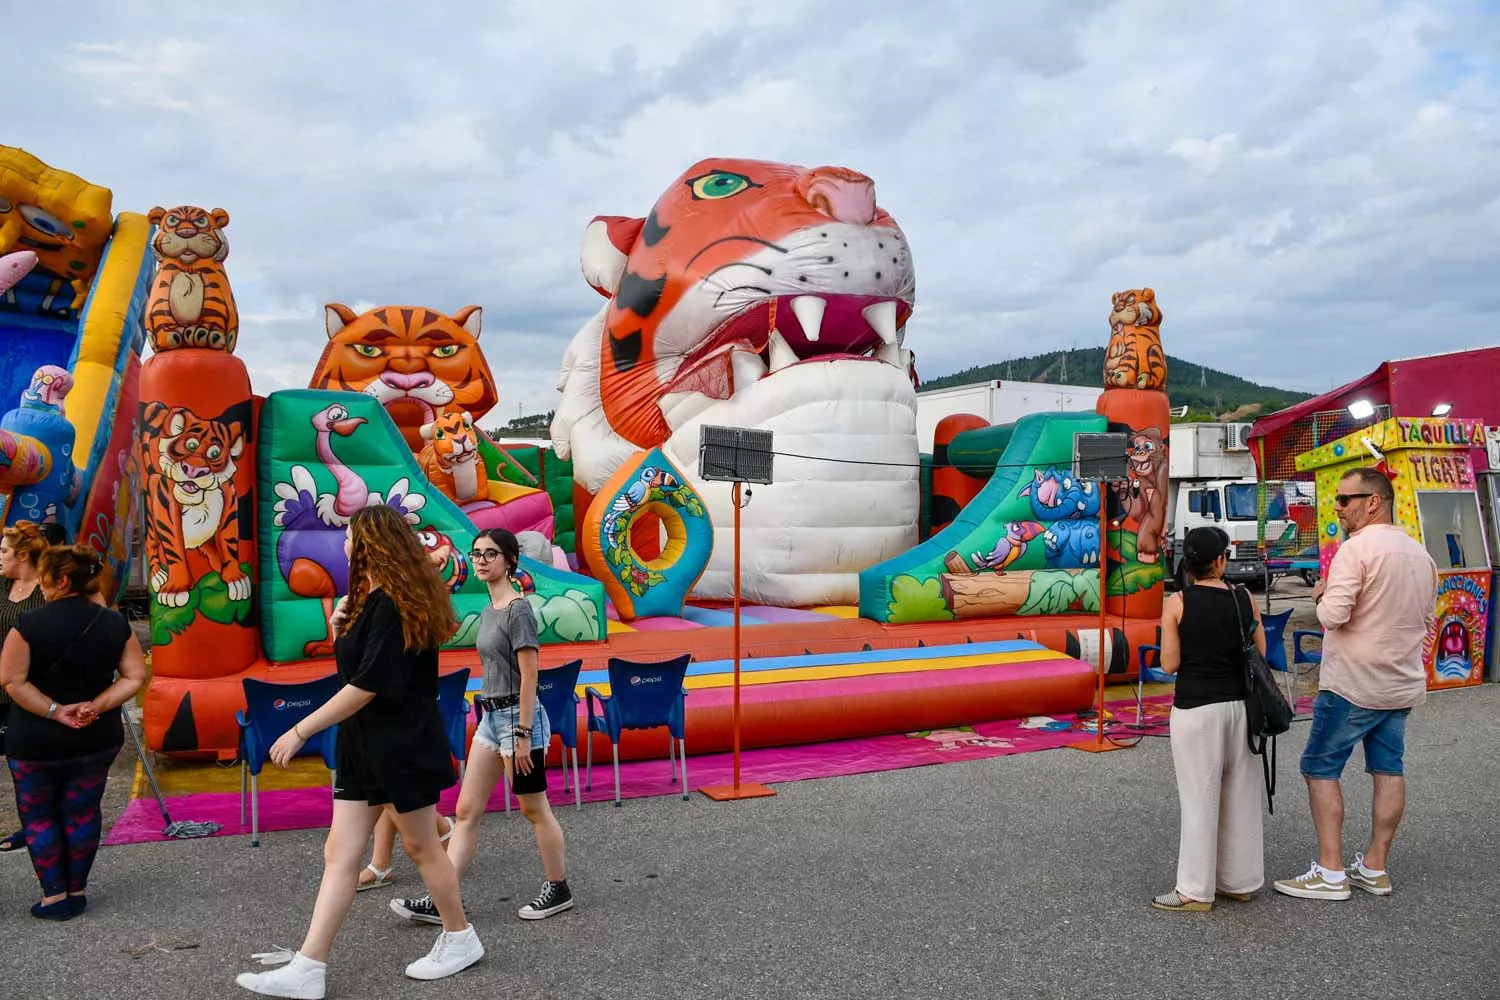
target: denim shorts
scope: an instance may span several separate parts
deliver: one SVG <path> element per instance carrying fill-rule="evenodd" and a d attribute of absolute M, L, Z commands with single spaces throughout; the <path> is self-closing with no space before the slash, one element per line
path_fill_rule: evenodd
<path fill-rule="evenodd" d="M 516 739 L 515 728 L 519 723 L 519 705 L 513 705 L 506 708 L 485 712 L 476 729 L 474 740 L 494 752 L 506 757 L 512 757 Z M 544 708 L 538 698 L 532 722 L 530 750 L 545 749 L 549 746 L 551 736 L 550 723 Z"/>
<path fill-rule="evenodd" d="M 1386 710 L 1361 708 L 1329 690 L 1319 691 L 1314 703 L 1311 730 L 1300 763 L 1301 773 L 1307 778 L 1335 780 L 1339 779 L 1356 743 L 1364 742 L 1365 771 L 1369 774 L 1403 776 L 1404 737 L 1409 708 Z"/>

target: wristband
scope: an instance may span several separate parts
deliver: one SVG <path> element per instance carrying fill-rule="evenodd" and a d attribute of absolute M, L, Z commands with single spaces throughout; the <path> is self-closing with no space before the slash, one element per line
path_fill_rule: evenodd
<path fill-rule="evenodd" d="M 51 720 L 60 707 L 60 706 L 56 701 L 51 701 L 45 716 L 46 719 Z"/>
<path fill-rule="evenodd" d="M 307 737 L 303 736 L 300 731 L 300 721 L 299 723 L 294 724 L 293 731 L 299 740 L 305 743 L 307 741 Z"/>

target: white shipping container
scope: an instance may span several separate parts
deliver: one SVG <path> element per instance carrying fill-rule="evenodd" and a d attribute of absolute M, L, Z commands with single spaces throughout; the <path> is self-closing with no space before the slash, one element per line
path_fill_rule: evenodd
<path fill-rule="evenodd" d="M 965 413 L 977 415 L 993 425 L 1010 423 L 1028 414 L 1042 412 L 1093 412 L 1102 390 L 1098 387 L 997 380 L 918 393 L 917 400 L 917 433 L 921 450 L 929 454 L 932 450 L 936 425 L 946 416 Z"/>

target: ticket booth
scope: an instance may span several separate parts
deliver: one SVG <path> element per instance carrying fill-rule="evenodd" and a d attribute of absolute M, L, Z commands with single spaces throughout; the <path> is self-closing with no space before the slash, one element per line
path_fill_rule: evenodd
<path fill-rule="evenodd" d="M 1485 432 L 1481 421 L 1428 417 L 1388 419 L 1296 456 L 1297 470 L 1315 473 L 1320 565 L 1324 576 L 1342 539 L 1334 501 L 1341 477 L 1361 465 L 1378 468 L 1390 478 L 1395 494 L 1394 520 L 1425 546 L 1437 565 L 1439 577 L 1435 625 L 1423 643 L 1429 690 L 1478 684 L 1485 678 L 1492 588 L 1491 557 L 1475 471 L 1474 455 L 1485 453 Z"/>

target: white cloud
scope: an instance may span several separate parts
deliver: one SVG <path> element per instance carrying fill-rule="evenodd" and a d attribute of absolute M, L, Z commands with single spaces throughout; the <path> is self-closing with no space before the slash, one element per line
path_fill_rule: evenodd
<path fill-rule="evenodd" d="M 8 142 L 114 190 L 117 210 L 194 201 L 230 210 L 230 272 L 242 312 L 241 349 L 259 391 L 305 384 L 324 341 L 322 303 L 485 306 L 485 344 L 503 387 L 499 416 L 549 407 L 564 345 L 600 301 L 578 273 L 579 238 L 594 214 L 642 215 L 683 167 L 708 155 L 850 165 L 875 177 L 880 201 L 905 227 L 915 258 L 919 304 L 907 333 L 925 377 L 1046 348 L 1103 344 L 1110 292 L 1151 284 L 1163 305 L 1168 351 L 1273 384 L 1314 391 L 1365 372 L 1385 358 L 1493 342 L 1500 309 L 1500 210 L 1493 179 L 1500 152 L 1499 16 L 1481 6 L 1434 2 L 1103 3 L 866 2 L 453 5 L 264 3 L 229 14 L 130 0 L 77 19 L 70 43 L 27 49 L 28 79 L 49 81 L 45 102 L 14 88 L 0 98 Z M 11 13 L 12 36 L 57 38 L 56 21 L 35 4 Z"/>

